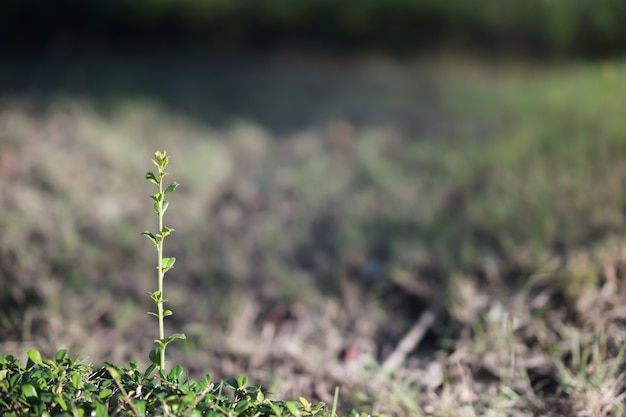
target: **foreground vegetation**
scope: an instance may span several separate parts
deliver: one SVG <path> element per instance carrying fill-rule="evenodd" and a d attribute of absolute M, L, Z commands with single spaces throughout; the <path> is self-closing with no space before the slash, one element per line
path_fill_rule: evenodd
<path fill-rule="evenodd" d="M 286 57 L 242 66 L 225 62 L 187 61 L 161 68 L 153 62 L 86 62 L 50 65 L 46 79 L 7 64 L 2 68 L 4 84 L 0 164 L 3 205 L 0 266 L 7 283 L 0 305 L 0 350 L 21 358 L 33 347 L 49 358 L 63 348 L 94 363 L 139 361 L 137 370 L 150 366 L 144 354 L 153 347 L 153 322 L 145 315 L 150 303 L 138 304 L 151 291 L 152 253 L 138 251 L 138 233 L 151 228 L 135 195 L 145 193 L 141 180 L 147 168 L 136 163 L 154 148 L 164 148 L 183 164 L 171 170 L 182 185 L 172 197 L 180 214 L 171 220 L 178 236 L 167 247 L 178 263 L 167 275 L 169 305 L 176 312 L 167 323 L 188 338 L 167 348 L 170 362 L 183 365 L 191 380 L 202 380 L 208 371 L 217 381 L 241 374 L 282 398 L 304 397 L 332 404 L 335 386 L 341 386 L 341 413 L 355 408 L 392 415 L 621 415 L 624 411 L 623 323 L 624 267 L 626 144 L 624 64 L 614 63 L 546 68 L 443 59 L 400 64 L 382 59 L 302 61 Z M 124 396 L 112 388 L 106 399 L 125 408 Z M 117 371 L 122 379 L 144 377 L 131 368 Z M 38 365 L 31 359 L 18 373 Z M 160 374 L 165 390 L 173 381 Z M 180 80 L 196 79 L 192 87 Z M 399 365 L 387 360 L 397 354 Z"/>
<path fill-rule="evenodd" d="M 136 361 L 126 368 L 106 363 L 101 367 L 94 367 L 66 357 L 68 351 L 62 350 L 57 353 L 56 360 L 43 361 L 38 350 L 29 350 L 27 366 L 22 366 L 18 360 L 11 356 L 0 358 L 0 409 L 5 417 L 32 416 L 82 417 L 91 415 L 96 417 L 117 416 L 239 416 L 336 416 L 336 402 L 331 412 L 323 403 L 311 404 L 301 396 L 299 401 L 278 401 L 267 399 L 259 386 L 247 386 L 247 378 L 240 377 L 213 384 L 207 376 L 198 382 L 189 380 L 184 374 L 184 369 L 180 366 L 173 367 L 170 372 L 160 371 L 157 377 L 151 376 L 156 366 L 151 366 L 145 371 L 138 370 Z M 352 411 L 346 416 L 359 417 L 358 412 Z"/>

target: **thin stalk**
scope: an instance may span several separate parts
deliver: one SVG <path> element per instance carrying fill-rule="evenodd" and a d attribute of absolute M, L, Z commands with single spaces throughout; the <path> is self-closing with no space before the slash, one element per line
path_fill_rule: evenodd
<path fill-rule="evenodd" d="M 157 267 L 158 273 L 158 291 L 163 295 L 163 283 L 164 279 L 163 264 L 163 243 L 164 237 L 161 235 L 157 249 L 158 253 L 158 263 Z M 162 296 L 157 306 L 158 321 L 159 329 L 159 339 L 162 340 L 165 338 L 164 331 L 163 297 Z M 160 208 L 159 211 L 159 231 L 163 230 L 163 198 L 159 203 Z M 165 350 L 163 347 L 160 351 L 160 364 L 159 368 L 164 371 L 165 367 Z M 163 195 L 162 181 L 159 181 L 159 194 Z"/>

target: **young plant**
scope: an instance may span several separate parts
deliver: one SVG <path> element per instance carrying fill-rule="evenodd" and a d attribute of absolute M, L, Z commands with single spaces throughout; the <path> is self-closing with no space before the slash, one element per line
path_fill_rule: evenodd
<path fill-rule="evenodd" d="M 146 179 L 157 186 L 158 192 L 150 196 L 154 201 L 154 210 L 158 218 L 158 231 L 155 235 L 149 231 L 144 231 L 142 234 L 148 237 L 152 242 L 157 251 L 157 267 L 158 289 L 148 294 L 157 307 L 157 312 L 147 313 L 158 318 L 159 334 L 159 339 L 155 340 L 158 346 L 150 352 L 150 360 L 158 366 L 159 370 L 165 371 L 165 352 L 167 345 L 176 339 L 186 339 L 186 335 L 178 333 L 170 335 L 166 338 L 164 334 L 164 318 L 173 314 L 171 310 L 164 308 L 164 303 L 168 301 L 164 296 L 164 289 L 163 283 L 165 274 L 174 266 L 176 258 L 172 257 L 163 258 L 163 246 L 165 238 L 175 230 L 164 225 L 163 218 L 169 204 L 165 197 L 169 193 L 175 190 L 179 184 L 175 181 L 164 189 L 163 187 L 164 177 L 169 174 L 165 171 L 169 161 L 166 151 L 156 151 L 154 155 L 156 157 L 152 161 L 158 169 L 157 175 L 151 171 L 146 174 Z"/>

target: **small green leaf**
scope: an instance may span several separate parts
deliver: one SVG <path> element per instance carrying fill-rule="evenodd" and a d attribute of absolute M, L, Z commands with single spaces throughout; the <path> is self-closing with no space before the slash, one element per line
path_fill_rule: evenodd
<path fill-rule="evenodd" d="M 147 231 L 142 232 L 142 234 L 150 239 L 155 247 L 159 246 L 158 245 L 158 242 L 155 235 L 150 232 L 151 231 L 145 230 Z"/>
<path fill-rule="evenodd" d="M 281 410 L 277 404 L 273 402 L 270 402 L 270 406 L 272 410 L 275 414 L 277 416 L 282 416 L 283 414 Z"/>
<path fill-rule="evenodd" d="M 182 376 L 184 372 L 184 368 L 179 365 L 175 365 L 171 370 L 169 374 L 169 380 L 175 382 L 179 382 L 181 377 Z"/>
<path fill-rule="evenodd" d="M 166 346 L 173 341 L 177 339 L 181 339 L 182 340 L 186 339 L 186 335 L 179 333 L 175 333 L 177 334 L 173 334 L 166 338 L 161 340 L 157 340 L 156 342 L 161 344 L 162 346 Z"/>
<path fill-rule="evenodd" d="M 95 417 L 108 417 L 108 413 L 106 408 L 103 403 L 98 403 L 96 404 Z M 103 398 L 102 396 L 99 398 Z"/>
<path fill-rule="evenodd" d="M 263 402 L 265 399 L 265 395 L 262 390 L 259 390 L 257 393 L 257 394 L 256 398 L 258 402 Z"/>
<path fill-rule="evenodd" d="M 103 388 L 105 389 L 101 389 L 98 395 L 100 399 L 104 399 L 111 396 L 111 395 L 113 391 L 109 388 Z"/>
<path fill-rule="evenodd" d="M 175 180 L 173 183 L 168 186 L 164 192 L 164 194 L 170 193 L 171 192 L 175 190 L 179 185 Z"/>
<path fill-rule="evenodd" d="M 72 385 L 74 389 L 78 390 L 82 381 L 82 376 L 78 374 L 73 374 L 71 378 L 72 380 Z"/>
<path fill-rule="evenodd" d="M 170 310 L 165 310 L 163 313 L 163 317 L 167 317 L 173 315 L 173 312 Z"/>
<path fill-rule="evenodd" d="M 148 293 L 155 304 L 158 304 L 162 302 L 163 300 L 162 296 L 162 292 L 157 290 L 157 291 Z"/>
<path fill-rule="evenodd" d="M 16 386 L 17 383 L 19 378 L 21 380 L 22 375 L 18 373 L 16 373 L 12 375 L 9 380 L 9 386 L 12 387 Z M 19 363 L 18 364 L 19 366 Z"/>
<path fill-rule="evenodd" d="M 21 386 L 22 394 L 27 398 L 37 398 L 38 396 L 37 392 L 34 386 L 29 384 L 25 384 Z"/>
<path fill-rule="evenodd" d="M 303 397 L 299 397 L 299 400 L 302 405 L 303 405 L 305 410 L 310 410 L 310 404 L 307 399 Z"/>
<path fill-rule="evenodd" d="M 146 173 L 145 178 L 149 181 L 157 185 L 160 183 L 154 174 L 154 173 L 150 171 L 151 172 Z"/>
<path fill-rule="evenodd" d="M 43 362 L 42 357 L 39 351 L 35 349 L 32 349 L 28 351 L 28 356 L 31 361 L 36 364 L 41 366 L 45 366 Z"/>
<path fill-rule="evenodd" d="M 147 312 L 147 314 L 151 315 L 158 318 L 159 317 L 157 313 L 151 312 Z"/>
<path fill-rule="evenodd" d="M 157 348 L 152 349 L 149 354 L 149 358 L 152 363 L 158 366 L 160 363 L 160 347 L 155 347 Z"/>
<path fill-rule="evenodd" d="M 55 402 L 60 406 L 63 411 L 67 411 L 68 408 L 66 403 L 64 399 L 60 396 L 56 396 L 55 398 Z"/>
<path fill-rule="evenodd" d="M 167 236 L 172 233 L 175 229 L 165 226 L 164 226 L 160 233 L 157 235 L 162 238 L 163 238 Z"/>
<path fill-rule="evenodd" d="M 145 370 L 143 377 L 145 378 L 149 377 L 157 366 L 157 364 L 153 363 Z"/>
<path fill-rule="evenodd" d="M 250 406 L 250 401 L 246 400 L 240 400 L 242 401 L 238 401 L 236 405 L 234 410 L 236 415 L 243 415 L 245 410 L 246 410 L 251 407 Z"/>
<path fill-rule="evenodd" d="M 171 269 L 174 265 L 176 261 L 176 258 L 174 257 L 166 257 L 168 258 L 163 258 L 162 263 L 162 265 L 163 269 L 167 269 L 167 270 Z"/>
<path fill-rule="evenodd" d="M 205 389 L 211 384 L 209 375 L 205 375 L 202 380 L 198 382 L 197 392 L 199 392 Z"/>
<path fill-rule="evenodd" d="M 162 203 L 162 214 L 164 214 L 166 212 L 169 205 L 169 202 L 167 200 L 163 200 Z"/>
<path fill-rule="evenodd" d="M 226 385 L 230 387 L 231 388 L 236 389 L 237 387 L 237 380 L 234 378 L 230 378 L 225 381 L 224 381 Z"/>
<path fill-rule="evenodd" d="M 245 388 L 248 382 L 248 378 L 245 376 L 238 376 L 236 382 L 237 380 L 237 387 L 241 389 L 241 388 Z"/>
<path fill-rule="evenodd" d="M 140 416 L 145 416 L 146 414 L 146 401 L 140 400 L 141 401 L 137 401 L 134 403 L 137 410 Z"/>
<path fill-rule="evenodd" d="M 65 358 L 66 357 L 68 352 L 67 349 L 60 349 L 56 354 L 56 359 L 57 363 L 61 363 Z"/>
<path fill-rule="evenodd" d="M 159 202 L 155 202 L 153 206 L 154 208 L 154 210 L 156 214 L 160 214 L 161 206 Z"/>
<path fill-rule="evenodd" d="M 289 401 L 285 402 L 285 405 L 289 411 L 290 412 L 295 416 L 297 417 L 301 416 L 301 414 L 298 408 L 296 403 L 292 401 Z"/>

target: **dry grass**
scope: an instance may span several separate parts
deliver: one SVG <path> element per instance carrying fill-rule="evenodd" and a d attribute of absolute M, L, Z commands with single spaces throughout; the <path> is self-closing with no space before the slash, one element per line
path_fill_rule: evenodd
<path fill-rule="evenodd" d="M 205 70 L 214 77 L 190 91 L 179 82 L 190 66 L 168 67 L 143 81 L 145 90 L 112 98 L 88 83 L 77 87 L 45 86 L 39 96 L 20 90 L 3 92 L 0 110 L 0 200 L 3 211 L 0 239 L 0 351 L 19 355 L 34 346 L 49 354 L 62 347 L 95 362 L 144 359 L 154 340 L 146 293 L 152 289 L 152 255 L 139 234 L 148 227 L 143 173 L 151 167 L 139 164 L 160 147 L 172 155 L 171 177 L 182 184 L 173 201 L 171 252 L 179 259 L 167 282 L 174 315 L 167 324 L 189 338 L 171 349 L 170 363 L 183 363 L 193 374 L 224 378 L 244 374 L 284 398 L 310 397 L 331 403 L 335 386 L 341 386 L 341 403 L 397 416 L 622 415 L 625 388 L 622 358 L 626 261 L 624 203 L 626 126 L 618 120 L 626 95 L 612 80 L 622 75 L 623 66 L 616 65 L 609 80 L 598 67 L 547 70 L 444 62 L 401 65 L 383 60 L 334 63 L 284 59 L 278 63 L 255 63 L 230 75 L 228 64 L 197 63 L 196 76 Z M 142 65 L 132 61 L 127 72 L 94 73 L 92 82 L 130 84 Z M 383 366 L 394 350 L 404 359 L 401 366 Z M 395 350 L 413 326 L 422 326 L 399 351 Z M 420 316 L 432 306 L 435 320 L 420 322 Z M 590 97 L 585 104 L 573 99 L 583 93 Z M 311 109 L 296 99 L 309 96 Z M 220 96 L 211 85 L 227 86 Z M 212 110 L 224 105 L 228 117 Z"/>

